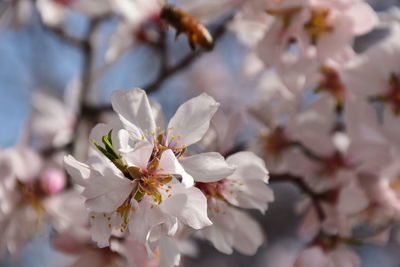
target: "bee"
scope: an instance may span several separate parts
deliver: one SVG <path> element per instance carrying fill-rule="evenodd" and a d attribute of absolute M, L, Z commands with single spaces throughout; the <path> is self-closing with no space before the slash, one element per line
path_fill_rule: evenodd
<path fill-rule="evenodd" d="M 213 39 L 211 35 L 208 31 L 205 26 L 201 24 L 198 20 L 189 14 L 181 10 L 170 5 L 166 5 L 161 9 L 160 17 L 170 25 L 176 29 L 176 39 L 182 32 L 187 36 L 190 48 L 193 50 L 195 49 L 195 45 L 197 44 L 209 51 L 213 49 L 214 44 Z"/>

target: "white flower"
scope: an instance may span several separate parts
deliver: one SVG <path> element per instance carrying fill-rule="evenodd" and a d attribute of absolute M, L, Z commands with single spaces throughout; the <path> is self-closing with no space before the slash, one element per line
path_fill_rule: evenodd
<path fill-rule="evenodd" d="M 258 248 L 264 242 L 264 236 L 260 227 L 255 221 L 244 212 L 241 211 L 234 207 L 247 208 L 253 208 L 258 209 L 264 213 L 267 208 L 268 202 L 274 201 L 274 195 L 270 188 L 266 186 L 268 179 L 268 173 L 262 160 L 251 152 L 239 152 L 228 157 L 227 162 L 237 167 L 234 173 L 222 180 L 212 183 L 196 183 L 196 186 L 207 196 L 209 216 L 213 224 L 201 230 L 202 235 L 207 239 L 211 241 L 216 248 L 222 252 L 229 254 L 235 249 L 244 254 L 251 255 L 255 254 Z"/>
<path fill-rule="evenodd" d="M 26 147 L 20 146 L 16 148 L 11 148 L 0 151 L 0 233 L 1 237 L 0 244 L 0 257 L 7 251 L 13 255 L 18 254 L 22 247 L 27 242 L 33 237 L 35 233 L 39 232 L 45 224 L 47 217 L 45 201 L 47 194 L 43 188 L 40 179 L 40 173 L 43 163 L 38 155 L 33 151 Z"/>
<path fill-rule="evenodd" d="M 134 239 L 145 245 L 150 256 L 159 247 L 161 264 L 171 265 L 179 262 L 179 254 L 174 240 L 169 237 L 175 234 L 179 222 L 195 229 L 200 229 L 211 224 L 207 216 L 207 200 L 200 190 L 192 186 L 195 180 L 203 182 L 217 181 L 231 174 L 235 169 L 226 163 L 222 156 L 214 152 L 182 157 L 188 146 L 200 140 L 209 127 L 210 120 L 218 105 L 212 98 L 204 94 L 190 100 L 182 105 L 170 122 L 166 133 L 156 126 L 156 119 L 145 92 L 139 88 L 128 91 L 115 91 L 112 96 L 112 103 L 119 116 L 123 128 L 111 129 L 110 125 L 99 124 L 92 130 L 91 137 L 97 149 L 92 149 L 88 165 L 78 162 L 71 156 L 65 157 L 66 168 L 76 182 L 84 188 L 82 194 L 86 199 L 85 205 L 90 211 L 91 231 L 93 240 L 101 247 L 109 246 L 110 236 L 130 234 Z M 99 146 L 102 141 L 105 147 Z"/>
<path fill-rule="evenodd" d="M 46 148 L 51 147 L 59 147 L 68 143 L 71 139 L 73 135 L 73 130 L 75 122 L 75 112 L 72 107 L 65 105 L 55 97 L 42 93 L 34 93 L 32 101 L 32 113 L 30 117 L 30 129 L 33 137 L 40 147 Z M 70 88 L 65 89 L 70 91 Z"/>

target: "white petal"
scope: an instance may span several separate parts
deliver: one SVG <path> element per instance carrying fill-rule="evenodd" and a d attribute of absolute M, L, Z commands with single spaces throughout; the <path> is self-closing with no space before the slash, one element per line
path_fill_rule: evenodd
<path fill-rule="evenodd" d="M 242 179 L 250 179 L 261 180 L 267 183 L 269 178 L 268 171 L 263 160 L 252 152 L 247 151 L 243 151 L 234 154 L 230 156 L 226 159 L 227 163 L 232 165 L 236 165 L 236 170 L 233 175 L 240 175 Z"/>
<path fill-rule="evenodd" d="M 89 166 L 78 161 L 73 157 L 73 156 L 69 155 L 64 157 L 64 165 L 67 171 L 72 178 L 74 182 L 80 185 L 85 186 L 90 175 L 90 168 Z"/>
<path fill-rule="evenodd" d="M 171 149 L 164 151 L 161 156 L 159 165 L 157 173 L 162 174 L 178 174 L 182 176 L 182 181 L 181 181 L 186 187 L 190 187 L 194 185 L 194 181 L 193 177 L 188 174 L 176 158 Z"/>
<path fill-rule="evenodd" d="M 364 192 L 359 188 L 355 186 L 348 186 L 346 187 L 340 191 L 338 201 L 338 210 L 346 214 L 354 214 L 361 211 L 367 207 L 369 202 Z"/>
<path fill-rule="evenodd" d="M 165 236 L 164 236 L 160 238 L 159 242 L 160 258 L 159 267 L 169 267 L 179 265 L 180 259 L 180 255 L 178 246 L 176 241 L 172 238 Z"/>
<path fill-rule="evenodd" d="M 267 186 L 263 182 L 255 180 L 249 180 L 242 183 L 239 182 L 238 185 L 232 188 L 228 188 L 222 191 L 224 198 L 231 204 L 239 207 L 252 209 L 257 209 L 263 213 L 266 211 L 268 203 L 274 200 L 274 195 L 272 190 Z"/>
<path fill-rule="evenodd" d="M 111 233 L 111 227 L 107 226 L 109 225 L 108 219 L 107 221 L 107 216 L 111 216 L 108 214 L 105 215 L 101 213 L 96 213 L 92 212 L 91 214 L 90 212 L 90 223 L 91 225 L 90 230 L 92 237 L 93 241 L 95 241 L 100 248 L 106 247 L 109 246 L 109 240 Z"/>
<path fill-rule="evenodd" d="M 268 173 L 262 160 L 251 152 L 239 152 L 227 158 L 227 162 L 230 164 L 235 164 L 237 167 L 234 173 L 228 177 L 223 189 L 222 193 L 226 200 L 233 205 L 244 208 L 255 208 L 264 213 L 267 208 L 267 203 L 274 200 L 274 195 L 271 189 L 264 183 L 268 181 Z"/>
<path fill-rule="evenodd" d="M 182 185 L 178 183 L 170 185 L 172 186 L 170 193 L 172 196 L 165 199 L 160 206 L 160 207 L 164 212 L 176 217 L 183 223 L 195 229 L 200 229 L 204 227 L 212 224 L 207 215 L 207 199 L 200 190 L 194 187 L 186 188 Z"/>
<path fill-rule="evenodd" d="M 196 181 L 201 182 L 215 182 L 224 178 L 225 178 L 233 173 L 235 169 L 234 166 L 228 165 L 224 158 L 218 153 L 214 152 L 210 152 L 208 153 L 204 153 L 191 156 L 180 159 L 180 162 L 184 168 Z"/>
<path fill-rule="evenodd" d="M 245 213 L 239 210 L 234 210 L 234 214 L 235 218 L 236 226 L 234 233 L 234 248 L 241 253 L 247 255 L 254 255 L 257 251 L 257 249 L 261 246 L 264 241 L 264 234 L 259 224 Z"/>
<path fill-rule="evenodd" d="M 231 254 L 233 251 L 232 247 L 234 242 L 234 238 L 235 220 L 234 216 L 232 212 L 233 208 L 229 207 L 224 201 L 217 201 L 214 203 L 209 203 L 209 215 L 212 220 L 213 224 L 201 230 L 201 232 L 207 240 L 211 242 L 217 250 L 226 254 Z"/>
<path fill-rule="evenodd" d="M 127 91 L 115 91 L 112 93 L 111 100 L 113 108 L 119 115 L 121 121 L 126 129 L 131 133 L 133 137 L 140 140 L 143 135 L 151 142 L 153 141 L 152 134 L 155 130 L 156 126 L 151 107 L 148 100 L 146 93 L 143 89 L 135 88 Z"/>
<path fill-rule="evenodd" d="M 129 221 L 129 230 L 135 240 L 137 240 L 143 244 L 147 243 L 147 237 L 151 229 L 156 226 L 164 222 L 166 218 L 163 214 L 158 206 L 152 204 L 152 197 L 144 197 L 139 203 L 138 207 L 133 213 L 132 211 Z"/>
<path fill-rule="evenodd" d="M 123 158 L 125 159 L 129 167 L 130 166 L 135 166 L 139 167 L 143 169 L 146 169 L 152 152 L 153 150 L 153 145 L 150 143 L 146 141 L 139 141 L 135 146 L 133 151 L 132 151 L 128 153 L 122 153 Z"/>
<path fill-rule="evenodd" d="M 191 99 L 180 106 L 175 114 L 170 121 L 168 127 L 167 142 L 173 145 L 175 140 L 179 140 L 180 144 L 188 146 L 200 140 L 209 128 L 211 118 L 217 110 L 219 105 L 212 97 L 204 93 Z M 174 141 L 171 136 L 175 136 Z"/>
<path fill-rule="evenodd" d="M 87 183 L 82 195 L 87 198 L 85 204 L 91 211 L 98 212 L 111 212 L 117 209 L 127 198 L 133 189 L 134 185 L 130 180 L 116 176 L 104 176 L 99 173 L 92 171 L 91 175 L 87 181 Z"/>

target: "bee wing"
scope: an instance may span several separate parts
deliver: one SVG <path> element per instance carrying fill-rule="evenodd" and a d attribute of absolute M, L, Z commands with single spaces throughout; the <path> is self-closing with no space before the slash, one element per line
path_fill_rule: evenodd
<path fill-rule="evenodd" d="M 217 19 L 239 5 L 245 1 L 243 0 L 204 0 L 200 1 L 190 0 L 177 0 L 176 6 L 181 9 L 193 16 L 203 23 L 207 24 Z"/>

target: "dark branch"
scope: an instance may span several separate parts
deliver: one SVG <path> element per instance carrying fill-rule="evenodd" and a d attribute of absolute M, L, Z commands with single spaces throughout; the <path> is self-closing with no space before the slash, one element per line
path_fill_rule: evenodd
<path fill-rule="evenodd" d="M 321 222 L 326 218 L 326 215 L 322 207 L 321 203 L 322 199 L 318 193 L 314 192 L 314 190 L 307 184 L 304 181 L 301 177 L 292 175 L 290 174 L 271 174 L 270 177 L 269 182 L 274 183 L 287 182 L 292 183 L 297 186 L 297 187 L 311 198 L 314 207 L 317 213 L 318 217 Z"/>

